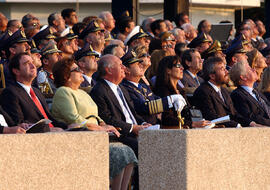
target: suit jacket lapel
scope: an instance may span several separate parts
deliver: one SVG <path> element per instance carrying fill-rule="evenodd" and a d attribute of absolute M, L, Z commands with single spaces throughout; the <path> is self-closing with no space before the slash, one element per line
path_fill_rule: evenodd
<path fill-rule="evenodd" d="M 248 93 L 244 88 L 240 87 L 239 90 L 241 90 L 247 97 L 252 103 L 253 101 L 254 106 L 255 105 L 264 112 L 266 111 L 260 106 L 260 105 L 257 100 Z"/>
<path fill-rule="evenodd" d="M 111 89 L 110 87 L 105 80 L 102 80 L 102 82 L 106 90 L 108 95 L 113 103 L 119 110 L 124 116 L 123 111 L 121 107 L 117 98 L 114 93 Z"/>
<path fill-rule="evenodd" d="M 227 107 L 226 103 L 223 101 L 219 95 L 211 85 L 207 82 L 206 83 L 209 87 L 211 89 L 211 93 L 213 93 L 215 99 L 220 102 L 223 106 Z M 224 99 L 226 102 L 225 98 Z"/>
<path fill-rule="evenodd" d="M 198 85 L 194 78 L 186 71 L 184 71 L 185 73 L 186 78 L 187 76 L 187 81 L 190 87 L 191 86 L 198 86 Z"/>
<path fill-rule="evenodd" d="M 19 92 L 19 93 L 21 96 L 25 101 L 26 102 L 34 108 L 34 109 L 37 113 L 43 117 L 43 116 L 33 101 L 29 95 L 22 86 L 20 86 L 17 82 L 16 84 L 18 88 Z"/>

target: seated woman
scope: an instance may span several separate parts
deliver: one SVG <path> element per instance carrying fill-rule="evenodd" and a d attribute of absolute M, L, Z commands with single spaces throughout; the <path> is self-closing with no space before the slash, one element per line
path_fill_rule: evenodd
<path fill-rule="evenodd" d="M 265 95 L 269 102 L 270 100 L 270 81 L 269 83 L 270 79 L 270 66 L 268 66 L 263 72 L 261 80 L 261 82 L 260 82 L 258 87 L 259 91 L 260 91 Z"/>
<path fill-rule="evenodd" d="M 184 119 L 184 125 L 191 128 L 203 127 L 210 124 L 210 121 L 205 120 L 199 121 L 192 121 L 191 118 L 191 114 L 189 108 L 190 107 L 186 97 L 185 94 L 184 90 L 178 85 L 178 80 L 182 79 L 183 75 L 183 68 L 177 56 L 167 56 L 162 59 L 159 64 L 157 76 L 155 85 L 153 90 L 155 94 L 161 97 L 165 97 L 169 95 L 177 94 L 181 94 L 185 99 L 187 103 L 187 104 L 181 112 L 182 119 L 183 117 Z M 175 127 L 179 125 L 179 122 L 177 112 L 172 109 L 168 110 L 170 111 L 164 111 L 162 114 L 161 125 L 162 123 L 162 128 L 171 128 Z"/>
<path fill-rule="evenodd" d="M 261 76 L 265 68 L 267 67 L 266 60 L 263 56 L 258 50 L 254 48 L 254 49 L 246 54 L 248 58 L 248 62 L 251 68 L 256 70 L 257 76 L 258 76 L 258 80 L 254 83 L 254 87 L 256 88 L 260 82 L 261 80 Z"/>
<path fill-rule="evenodd" d="M 119 132 L 112 126 L 106 125 L 98 115 L 98 109 L 95 103 L 87 93 L 79 88 L 81 83 L 83 79 L 82 73 L 77 65 L 76 65 L 74 59 L 63 59 L 54 65 L 53 72 L 55 83 L 58 88 L 54 96 L 52 106 L 52 113 L 55 118 L 68 124 L 75 123 L 79 123 L 86 122 L 86 126 L 89 130 L 98 131 L 102 131 L 113 132 L 116 136 L 120 136 Z M 128 147 L 119 143 L 111 143 L 110 146 L 110 177 L 112 180 L 112 189 L 127 189 L 128 183 L 132 173 L 133 165 L 137 163 L 137 160 L 135 155 L 131 148 Z"/>

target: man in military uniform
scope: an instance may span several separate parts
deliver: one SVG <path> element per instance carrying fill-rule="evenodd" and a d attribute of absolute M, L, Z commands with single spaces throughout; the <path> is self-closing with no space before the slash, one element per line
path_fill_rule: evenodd
<path fill-rule="evenodd" d="M 11 75 L 9 74 L 9 70 L 8 68 L 9 62 L 16 54 L 26 52 L 30 55 L 30 47 L 28 43 L 28 40 L 25 35 L 24 31 L 23 31 L 19 29 L 14 33 L 8 37 L 7 38 L 4 43 L 3 48 L 5 51 L 6 60 L 3 63 L 4 71 L 4 80 L 2 85 L 3 88 L 9 85 L 14 82 Z M 3 77 L 3 76 L 1 77 L 2 79 Z"/>
<path fill-rule="evenodd" d="M 201 54 L 206 50 L 209 48 L 211 41 L 210 41 L 205 33 L 202 33 L 200 34 L 189 43 L 188 46 L 190 48 L 194 48 Z"/>
<path fill-rule="evenodd" d="M 97 62 L 98 54 L 94 52 L 94 51 L 90 44 L 86 43 L 85 46 L 74 54 L 75 60 L 76 60 L 78 65 L 83 73 L 83 76 L 84 80 L 81 84 L 81 87 L 92 87 L 94 86 L 96 82 L 92 77 L 93 73 L 95 73 L 97 70 Z"/>
<path fill-rule="evenodd" d="M 154 95 L 150 88 L 145 84 L 139 82 L 143 75 L 143 70 L 141 64 L 142 60 L 138 59 L 136 54 L 133 50 L 129 50 L 121 59 L 123 63 L 126 67 L 126 76 L 123 80 L 121 84 L 128 90 L 129 95 L 133 101 L 136 113 L 140 115 L 145 121 L 149 123 L 154 124 L 158 123 L 157 114 L 169 109 L 173 107 L 173 106 L 177 109 L 182 109 L 185 105 L 185 101 L 181 95 L 174 95 L 162 98 L 158 97 L 159 96 Z"/>
<path fill-rule="evenodd" d="M 209 48 L 201 54 L 201 57 L 206 60 L 207 59 L 210 57 L 219 57 L 223 59 L 225 61 L 226 61 L 225 57 L 227 56 L 223 53 L 222 47 L 220 41 L 216 40 L 209 46 Z"/>
<path fill-rule="evenodd" d="M 35 43 L 39 50 L 40 48 L 40 50 L 50 41 L 54 41 L 55 37 L 56 38 L 53 34 L 53 31 L 52 30 L 49 26 L 43 30 L 39 31 L 33 38 L 33 39 Z"/>
<path fill-rule="evenodd" d="M 42 65 L 43 65 L 41 69 L 38 73 L 37 78 L 37 82 L 40 89 L 43 93 L 47 94 L 51 94 L 55 93 L 56 89 L 56 87 L 54 84 L 54 79 L 52 73 L 52 69 L 55 63 L 59 61 L 60 58 L 59 53 L 61 53 L 61 51 L 57 49 L 57 48 L 56 44 L 52 41 L 51 41 L 43 47 L 41 51 L 42 57 Z"/>
<path fill-rule="evenodd" d="M 148 50 L 149 46 L 150 41 L 146 38 L 150 36 L 144 32 L 140 27 L 141 26 L 136 26 L 128 35 L 124 42 L 124 44 L 130 48 L 133 48 L 140 45 L 142 46 L 146 46 Z"/>
<path fill-rule="evenodd" d="M 103 52 L 105 42 L 104 35 L 104 29 L 101 28 L 98 23 L 94 20 L 90 22 L 84 30 L 80 33 L 79 38 L 80 39 L 84 39 L 85 44 L 86 43 L 89 43 L 92 47 L 95 53 L 96 52 L 99 56 L 100 58 L 101 54 L 102 50 Z"/>
<path fill-rule="evenodd" d="M 227 64 L 226 67 L 227 70 L 231 70 L 230 69 L 235 63 L 239 62 L 243 62 L 247 61 L 247 56 L 246 54 L 247 50 L 245 48 L 245 42 L 241 36 L 240 34 L 234 41 L 233 40 L 230 46 L 228 47 L 226 51 L 225 50 Z"/>

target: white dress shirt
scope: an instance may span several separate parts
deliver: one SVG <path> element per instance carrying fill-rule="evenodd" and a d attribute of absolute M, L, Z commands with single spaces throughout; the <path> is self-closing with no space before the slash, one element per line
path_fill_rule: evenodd
<path fill-rule="evenodd" d="M 125 105 L 124 107 L 124 103 L 120 97 L 117 91 L 118 85 L 115 84 L 109 81 L 104 79 L 111 89 L 116 97 L 119 103 L 121 108 L 122 108 L 123 114 L 124 114 L 126 119 L 126 123 L 132 124 L 136 124 L 138 123 L 133 123 L 132 119 L 130 118 L 133 117 L 134 119 L 135 122 L 136 120 L 135 118 L 132 114 L 131 116 L 129 115 L 133 113 L 129 110 L 126 110 L 130 108 L 128 106 L 127 109 Z"/>

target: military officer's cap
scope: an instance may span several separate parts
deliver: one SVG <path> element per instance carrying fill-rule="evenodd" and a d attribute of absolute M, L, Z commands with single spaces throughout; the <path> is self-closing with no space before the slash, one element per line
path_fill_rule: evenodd
<path fill-rule="evenodd" d="M 232 54 L 239 53 L 245 53 L 247 52 L 244 47 L 244 45 L 245 45 L 241 39 L 241 37 L 239 37 L 239 39 L 238 37 L 236 41 L 235 39 L 227 49 L 225 52 L 227 56 L 234 55 Z"/>
<path fill-rule="evenodd" d="M 144 37 L 148 37 L 149 35 L 144 32 L 140 27 L 141 26 L 135 26 L 137 27 L 133 27 L 135 28 L 129 33 L 124 42 L 125 45 L 129 45 L 130 43 L 136 39 L 142 38 Z"/>
<path fill-rule="evenodd" d="M 170 32 L 166 31 L 164 32 L 163 32 L 159 35 L 160 39 L 162 42 L 167 41 L 175 41 L 174 37 L 173 39 L 173 34 Z"/>
<path fill-rule="evenodd" d="M 67 28 L 61 33 L 59 38 L 57 38 L 57 40 L 63 38 L 65 38 L 69 40 L 73 39 L 78 37 L 78 35 L 74 34 L 73 30 L 72 29 L 68 27 L 69 28 Z"/>
<path fill-rule="evenodd" d="M 11 35 L 11 36 L 6 39 L 5 47 L 8 48 L 12 46 L 13 44 L 18 43 L 29 42 L 29 40 L 27 39 L 25 34 L 24 31 L 23 31 L 19 29 L 20 30 L 18 30 Z"/>
<path fill-rule="evenodd" d="M 86 43 L 83 48 L 82 48 L 76 52 L 74 54 L 75 60 L 78 60 L 85 56 L 92 56 L 99 57 L 99 55 L 95 52 L 94 51 L 92 47 L 89 43 Z"/>
<path fill-rule="evenodd" d="M 33 38 L 37 46 L 40 44 L 41 40 L 47 39 L 46 40 L 54 39 L 56 38 L 54 34 L 53 33 L 52 29 L 49 26 L 44 29 L 38 32 Z"/>
<path fill-rule="evenodd" d="M 41 53 L 41 51 L 37 48 L 35 43 L 33 39 L 32 39 L 30 43 L 31 49 L 31 53 Z"/>
<path fill-rule="evenodd" d="M 94 20 L 92 21 L 91 21 L 81 33 L 80 32 L 79 39 L 82 39 L 90 33 L 100 31 L 104 32 L 104 29 L 101 28 L 98 23 Z"/>
<path fill-rule="evenodd" d="M 122 64 L 126 66 L 127 66 L 134 63 L 138 62 L 142 62 L 142 60 L 140 59 L 138 59 L 137 55 L 133 49 L 129 50 L 122 58 L 121 56 Z"/>
<path fill-rule="evenodd" d="M 0 41 L 0 50 L 4 49 L 7 42 L 7 40 L 12 34 L 12 32 L 8 31 L 7 31 L 1 36 Z"/>
<path fill-rule="evenodd" d="M 58 49 L 55 42 L 54 41 L 50 41 L 41 49 L 41 53 L 43 57 L 44 56 L 48 54 L 59 53 L 63 52 L 59 50 Z"/>
<path fill-rule="evenodd" d="M 200 33 L 197 37 L 192 40 L 188 45 L 189 48 L 195 48 L 199 46 L 200 44 L 204 43 L 208 42 L 206 43 L 212 42 L 206 37 L 208 36 L 204 33 Z"/>

